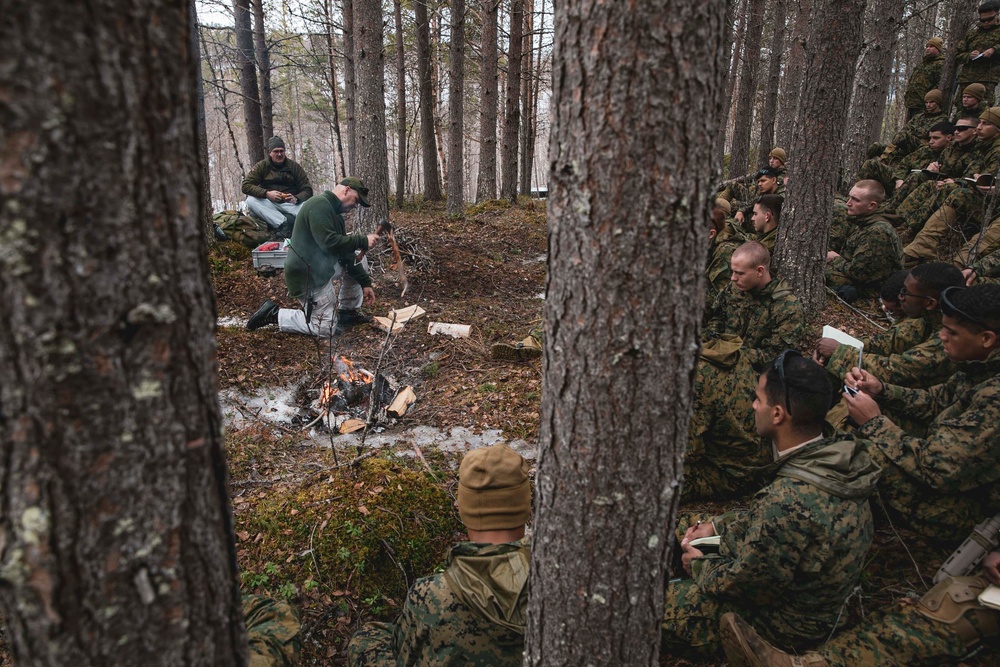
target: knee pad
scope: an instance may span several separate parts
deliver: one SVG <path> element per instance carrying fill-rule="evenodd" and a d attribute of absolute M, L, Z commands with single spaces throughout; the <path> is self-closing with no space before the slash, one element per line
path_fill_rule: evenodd
<path fill-rule="evenodd" d="M 951 626 L 953 630 L 970 649 L 984 639 L 1000 634 L 1000 625 L 997 611 L 982 606 L 978 601 L 978 596 L 989 583 L 982 577 L 947 577 L 933 587 L 921 598 L 916 606 L 916 612 L 936 622 Z"/>

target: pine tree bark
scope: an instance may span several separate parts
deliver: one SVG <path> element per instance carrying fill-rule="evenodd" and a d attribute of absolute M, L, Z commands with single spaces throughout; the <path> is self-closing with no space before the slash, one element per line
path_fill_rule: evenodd
<path fill-rule="evenodd" d="M 10 53 L 0 75 L 0 132 L 5 162 L 0 187 L 0 403 L 0 482 L 4 506 L 0 517 L 0 602 L 15 663 L 24 667 L 57 665 L 232 666 L 245 664 L 246 652 L 217 393 L 214 307 L 201 224 L 203 205 L 189 0 L 77 3 L 36 0 L 5 12 L 0 34 Z"/>
<path fill-rule="evenodd" d="M 497 81 L 498 57 L 497 40 L 498 34 L 498 9 L 500 0 L 481 0 L 482 26 L 482 37 L 480 46 L 481 56 L 480 103 L 479 163 L 476 202 L 495 198 L 497 185 L 497 141 L 498 85 Z"/>
<path fill-rule="evenodd" d="M 960 93 L 957 89 L 957 71 L 960 64 L 956 60 L 956 46 L 968 33 L 974 21 L 977 8 L 981 4 L 981 0 L 952 0 L 952 10 L 949 20 L 947 32 L 945 58 L 942 67 L 939 86 L 943 93 L 944 99 L 941 108 L 947 110 L 951 108 L 955 95 Z"/>
<path fill-rule="evenodd" d="M 760 47 L 763 29 L 765 5 L 764 0 L 749 0 L 747 10 L 747 28 L 740 70 L 739 92 L 733 124 L 732 146 L 729 167 L 730 174 L 735 176 L 747 173 L 749 168 L 749 156 L 750 136 L 753 119 L 760 63 Z"/>
<path fill-rule="evenodd" d="M 265 18 L 263 0 L 252 0 L 252 5 L 254 21 L 253 30 L 255 57 L 259 75 L 259 82 L 262 134 L 265 141 L 274 135 L 270 54 L 266 39 Z"/>
<path fill-rule="evenodd" d="M 516 203 L 517 199 L 518 140 L 520 124 L 520 90 L 523 22 L 524 18 L 524 0 L 511 0 L 511 21 L 510 26 L 504 123 L 501 150 L 501 181 L 500 198 Z"/>
<path fill-rule="evenodd" d="M 387 140 L 384 94 L 385 90 L 384 67 L 383 20 L 381 0 L 353 0 L 354 10 L 354 58 L 357 80 L 356 108 L 359 119 L 357 125 L 358 154 L 355 174 L 362 178 L 369 189 L 370 207 L 355 208 L 358 223 L 356 229 L 373 232 L 379 220 L 388 217 L 389 186 Z"/>
<path fill-rule="evenodd" d="M 788 52 L 785 79 L 781 87 L 779 111 L 778 117 L 780 121 L 776 127 L 777 139 L 776 143 L 789 151 L 795 121 L 797 117 L 805 63 L 805 44 L 812 19 L 812 5 L 815 0 L 800 0 L 792 5 L 795 16 Z M 788 153 L 789 161 L 794 161 L 796 156 Z"/>
<path fill-rule="evenodd" d="M 838 189 L 844 191 L 854 182 L 858 169 L 865 158 L 868 146 L 878 138 L 882 126 L 891 74 L 891 66 L 899 32 L 899 23 L 902 18 L 906 0 L 876 0 L 868 4 L 864 25 L 864 47 L 860 57 L 855 77 L 841 165 L 842 176 Z"/>
<path fill-rule="evenodd" d="M 531 186 L 533 151 L 534 140 L 532 119 L 533 99 L 533 38 L 534 0 L 525 0 L 524 11 L 524 34 L 522 38 L 521 110 L 520 147 L 519 154 L 520 162 L 518 191 L 520 195 L 531 196 Z"/>
<path fill-rule="evenodd" d="M 677 0 L 666 13 L 657 1 L 561 0 L 555 4 L 554 109 L 549 204 L 550 260 L 547 284 L 544 381 L 526 640 L 525 666 L 658 665 L 664 579 L 692 397 L 693 347 L 699 336 L 701 279 L 706 248 L 713 151 L 714 123 L 721 105 L 723 3 Z"/>
<path fill-rule="evenodd" d="M 213 231 L 210 167 L 208 148 L 204 89 L 201 65 L 200 36 L 197 14 L 197 7 L 196 0 L 189 0 L 189 14 L 188 18 L 191 29 L 188 36 L 190 40 L 189 49 L 192 56 L 192 72 L 195 83 L 197 140 L 200 166 L 201 170 L 200 208 L 201 216 L 199 222 L 201 227 L 205 232 L 206 239 L 211 238 Z"/>
<path fill-rule="evenodd" d="M 734 98 L 741 59 L 746 22 L 746 8 L 747 0 L 736 0 L 727 4 L 726 30 L 725 43 L 727 51 L 727 72 L 725 100 L 722 108 L 718 130 L 717 153 L 717 165 L 723 165 L 727 146 L 732 108 L 735 102 Z M 729 177 L 734 176 L 733 172 L 729 169 Z M 735 29 L 731 26 L 738 21 Z"/>
<path fill-rule="evenodd" d="M 356 109 L 357 87 L 355 61 L 354 0 L 342 0 L 344 59 L 345 92 L 344 97 L 346 117 L 347 143 L 347 172 L 346 176 L 357 175 L 358 132 L 356 116 Z"/>
<path fill-rule="evenodd" d="M 426 0 L 414 0 L 416 31 L 418 84 L 422 166 L 423 170 L 423 190 L 425 199 L 432 201 L 440 201 L 442 197 L 434 122 L 434 100 L 431 77 L 431 56 L 428 12 Z"/>
<path fill-rule="evenodd" d="M 249 0 L 234 0 L 235 31 L 237 47 L 236 52 L 243 106 L 245 130 L 248 153 L 251 165 L 265 158 L 265 140 L 263 135 L 255 56 Z"/>
<path fill-rule="evenodd" d="M 405 56 L 403 40 L 401 0 L 394 0 L 394 10 L 396 58 L 396 92 L 397 114 L 396 122 L 397 126 L 397 155 L 395 199 L 397 208 L 402 208 L 405 201 L 405 194 L 407 163 L 406 87 L 405 72 Z"/>
<path fill-rule="evenodd" d="M 453 216 L 461 216 L 464 212 L 464 92 L 465 4 L 464 0 L 451 0 L 451 29 L 449 87 L 449 148 L 447 214 Z"/>
<path fill-rule="evenodd" d="M 825 303 L 824 268 L 837 174 L 829 167 L 841 163 L 843 131 L 846 125 L 855 65 L 862 43 L 862 24 L 857 19 L 865 9 L 865 0 L 814 0 L 811 10 L 810 29 L 803 45 L 804 60 L 799 105 L 789 149 L 794 158 L 788 170 L 794 187 L 789 190 L 784 206 L 773 265 L 781 276 L 788 280 L 809 314 L 819 313 Z M 828 47 L 836 43 L 836 50 Z"/>
<path fill-rule="evenodd" d="M 775 146 L 774 142 L 778 95 L 781 81 L 782 62 L 785 48 L 785 40 L 787 11 L 787 0 L 775 0 L 773 7 L 773 32 L 768 63 L 768 72 L 765 87 L 764 105 L 761 115 L 761 130 L 756 162 L 758 166 L 765 166 L 770 152 Z"/>

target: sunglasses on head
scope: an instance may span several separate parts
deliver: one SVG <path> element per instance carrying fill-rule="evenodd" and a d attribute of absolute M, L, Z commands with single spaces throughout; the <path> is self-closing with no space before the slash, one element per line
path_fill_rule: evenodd
<path fill-rule="evenodd" d="M 949 316 L 952 312 L 965 320 L 987 330 L 996 332 L 996 328 L 967 313 L 955 305 L 949 297 L 949 294 L 953 296 L 965 288 L 957 286 L 952 286 L 945 289 L 941 292 L 941 299 L 942 311 Z"/>
<path fill-rule="evenodd" d="M 784 406 L 789 415 L 791 415 L 789 401 L 789 382 L 787 381 L 784 368 L 786 359 L 790 356 L 793 357 L 804 357 L 799 351 L 792 349 L 786 349 L 777 356 L 773 363 L 773 367 L 782 383 L 784 388 Z"/>

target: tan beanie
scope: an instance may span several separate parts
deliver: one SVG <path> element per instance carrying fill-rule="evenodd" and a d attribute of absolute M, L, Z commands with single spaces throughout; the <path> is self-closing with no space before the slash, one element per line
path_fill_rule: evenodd
<path fill-rule="evenodd" d="M 943 101 L 943 93 L 938 89 L 933 89 L 924 94 L 924 101 L 927 102 L 929 101 L 934 102 L 940 105 Z"/>
<path fill-rule="evenodd" d="M 525 525 L 530 518 L 531 506 L 531 491 L 528 477 L 529 465 L 521 456 L 504 444 L 471 450 L 465 455 L 459 469 L 459 483 L 457 501 L 460 517 L 466 527 L 473 530 L 484 531 L 513 529 Z"/>
<path fill-rule="evenodd" d="M 786 152 L 781 147 L 776 147 L 769 153 L 769 157 L 773 157 L 781 161 L 783 165 L 786 161 Z"/>
<path fill-rule="evenodd" d="M 981 101 L 985 98 L 986 92 L 985 86 L 980 83 L 972 83 L 964 88 L 963 95 L 967 94 L 975 98 L 979 101 Z"/>
<path fill-rule="evenodd" d="M 928 39 L 924 47 L 930 46 L 936 48 L 940 53 L 943 49 L 943 40 L 938 37 L 933 37 Z"/>
<path fill-rule="evenodd" d="M 1000 128 L 1000 105 L 995 107 L 992 107 L 983 112 L 979 117 L 979 119 L 992 124 L 998 128 Z"/>
<path fill-rule="evenodd" d="M 731 203 L 727 200 L 721 197 L 715 199 L 714 208 L 722 209 L 728 217 L 731 213 L 732 207 Z"/>

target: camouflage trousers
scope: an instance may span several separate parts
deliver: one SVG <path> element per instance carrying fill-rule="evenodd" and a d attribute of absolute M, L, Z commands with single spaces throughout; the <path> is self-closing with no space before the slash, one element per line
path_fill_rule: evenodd
<path fill-rule="evenodd" d="M 747 618 L 753 618 L 753 613 L 731 602 L 719 600 L 704 593 L 692 579 L 672 580 L 667 586 L 664 617 L 661 627 L 661 651 L 672 656 L 698 660 L 721 658 L 723 654 L 718 621 L 724 613 L 733 611 Z"/>
<path fill-rule="evenodd" d="M 947 188 L 956 186 L 944 186 L 939 189 L 936 181 L 925 181 L 917 186 L 896 208 L 896 213 L 904 219 L 904 229 L 910 230 L 911 235 L 916 234 L 933 212 L 943 204 L 949 193 Z"/>
<path fill-rule="evenodd" d="M 395 629 L 396 625 L 389 623 L 371 622 L 366 624 L 356 633 L 352 637 L 348 645 L 348 667 L 387 667 L 396 665 Z"/>
<path fill-rule="evenodd" d="M 896 189 L 893 195 L 888 202 L 888 207 L 897 212 L 904 201 L 920 186 L 928 182 L 927 177 L 922 173 L 910 173 L 903 180 L 903 184 Z"/>
<path fill-rule="evenodd" d="M 944 200 L 941 206 L 928 217 L 919 230 L 911 228 L 912 240 L 904 249 L 904 254 L 932 261 L 936 260 L 939 245 L 950 231 L 960 229 L 964 232 L 977 229 L 981 226 L 985 201 L 985 197 L 974 188 L 954 187 Z"/>
<path fill-rule="evenodd" d="M 978 259 L 1000 250 L 1000 217 L 996 217 L 981 233 L 974 236 L 957 252 L 954 258 L 954 263 L 961 268 L 965 268 Z"/>
<path fill-rule="evenodd" d="M 289 667 L 298 664 L 301 643 L 299 635 L 300 625 L 298 614 L 289 604 L 261 596 L 249 594 L 243 594 L 242 602 L 248 637 L 250 667 Z"/>
<path fill-rule="evenodd" d="M 968 654 L 970 648 L 982 639 L 997 635 L 997 625 L 1000 613 L 983 607 L 973 600 L 956 605 L 949 615 L 960 614 L 955 622 L 947 622 L 931 616 L 940 616 L 928 608 L 928 597 L 941 595 L 940 587 L 954 586 L 955 580 L 947 579 L 933 589 L 919 601 L 904 600 L 891 609 L 878 613 L 861 627 L 839 634 L 818 651 L 826 660 L 830 667 L 917 665 L 937 666 L 949 662 L 955 662 Z M 982 578 L 962 577 L 961 583 L 977 594 L 987 583 Z"/>
<path fill-rule="evenodd" d="M 910 476 L 896 465 L 874 443 L 869 443 L 868 451 L 873 461 L 882 468 L 882 475 L 879 481 L 877 494 L 886 513 L 895 526 L 903 526 L 930 542 L 954 548 L 960 544 L 981 519 L 985 500 L 979 494 L 970 492 L 944 493 Z"/>

